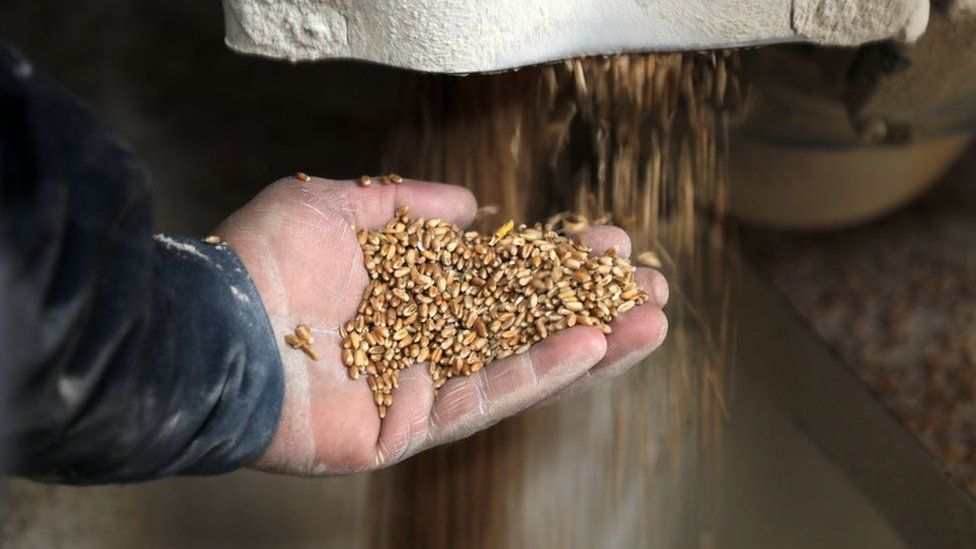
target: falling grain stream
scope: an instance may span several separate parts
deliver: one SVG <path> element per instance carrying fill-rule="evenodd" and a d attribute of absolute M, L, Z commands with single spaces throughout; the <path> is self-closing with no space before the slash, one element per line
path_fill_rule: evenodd
<path fill-rule="evenodd" d="M 717 466 L 728 372 L 727 275 L 721 252 L 729 234 L 724 220 L 727 119 L 742 100 L 734 55 L 727 51 L 691 54 L 637 54 L 577 60 L 494 75 L 456 76 L 410 75 L 402 106 L 402 116 L 387 150 L 387 168 L 407 176 L 468 185 L 482 204 L 497 205 L 498 213 L 479 218 L 477 228 L 487 232 L 509 219 L 532 224 L 564 210 L 581 213 L 591 220 L 606 219 L 630 232 L 635 253 L 653 251 L 672 285 L 669 340 L 664 349 L 620 379 L 579 397 L 529 412 L 461 442 L 425 453 L 371 478 L 372 547 L 667 547 L 691 530 L 707 536 L 713 500 L 710 478 Z"/>

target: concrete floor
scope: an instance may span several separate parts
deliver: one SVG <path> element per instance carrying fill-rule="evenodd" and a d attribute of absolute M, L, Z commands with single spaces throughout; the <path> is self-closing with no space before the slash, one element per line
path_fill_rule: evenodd
<path fill-rule="evenodd" d="M 376 155 L 399 88 L 395 70 L 345 64 L 291 66 L 238 57 L 223 49 L 219 3 L 194 0 L 76 0 L 68 11 L 59 0 L 0 0 L 0 37 L 23 50 L 101 113 L 142 155 L 156 177 L 158 228 L 171 233 L 203 234 L 275 177 L 301 170 L 337 178 L 375 171 Z M 244 472 L 220 478 L 168 480 L 140 486 L 79 488 L 47 486 L 17 480 L 9 482 L 9 505 L 0 521 L 0 548 L 212 547 L 348 547 L 369 523 L 351 512 L 366 495 L 364 477 L 318 480 L 291 479 Z M 731 410 L 721 488 L 721 511 L 713 538 L 701 539 L 700 547 L 761 548 L 902 548 L 890 527 L 846 478 L 799 430 L 759 382 L 740 375 Z M 343 530 L 325 526 L 337 522 L 347 525 Z"/>

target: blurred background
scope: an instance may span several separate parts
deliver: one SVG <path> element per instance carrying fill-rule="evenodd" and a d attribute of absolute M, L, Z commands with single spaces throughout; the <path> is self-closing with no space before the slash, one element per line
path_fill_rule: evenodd
<path fill-rule="evenodd" d="M 976 511 L 969 490 L 976 489 L 976 305 L 976 153 L 971 146 L 976 32 L 971 20 L 936 11 L 928 34 L 915 46 L 875 45 L 851 50 L 785 46 L 742 52 L 743 75 L 751 87 L 750 107 L 734 129 L 731 148 L 732 210 L 745 222 L 733 260 L 743 267 L 733 292 L 735 366 L 717 484 L 716 518 L 706 526 L 672 509 L 656 509 L 676 530 L 667 543 L 683 547 L 958 547 L 976 544 Z M 202 236 L 271 181 L 299 170 L 333 179 L 378 172 L 382 147 L 395 118 L 404 75 L 394 69 L 347 61 L 296 65 L 237 55 L 225 48 L 220 4 L 195 0 L 76 0 L 68 6 L 56 0 L 0 0 L 0 39 L 21 50 L 83 100 L 134 147 L 154 176 L 158 231 Z M 0 528 L 0 548 L 208 547 L 261 548 L 349 547 L 369 545 L 384 525 L 368 510 L 397 502 L 397 484 L 375 482 L 370 476 L 309 480 L 242 472 L 218 478 L 171 479 L 142 485 L 76 488 L 5 479 Z M 538 513 L 508 528 L 568 529 L 570 541 L 579 529 L 594 529 L 605 547 L 658 546 L 580 519 Z M 694 489 L 659 472 L 654 488 L 668 505 L 695 506 Z M 850 91 L 863 87 L 859 66 L 873 75 L 867 100 Z M 938 85 L 932 75 L 955 74 L 950 84 Z M 558 497 L 586 498 L 588 494 L 566 493 Z M 667 363 L 665 352 L 652 360 Z"/>

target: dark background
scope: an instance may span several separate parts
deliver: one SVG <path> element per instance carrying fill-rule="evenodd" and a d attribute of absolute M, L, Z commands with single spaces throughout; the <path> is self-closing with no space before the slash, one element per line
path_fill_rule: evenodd
<path fill-rule="evenodd" d="M 222 219 L 271 181 L 299 170 L 325 177 L 352 177 L 377 171 L 382 145 L 399 90 L 399 72 L 388 68 L 343 62 L 331 62 L 297 65 L 234 54 L 223 44 L 223 14 L 218 0 L 0 0 L 0 39 L 23 52 L 85 102 L 134 147 L 154 175 L 159 231 L 204 235 Z"/>

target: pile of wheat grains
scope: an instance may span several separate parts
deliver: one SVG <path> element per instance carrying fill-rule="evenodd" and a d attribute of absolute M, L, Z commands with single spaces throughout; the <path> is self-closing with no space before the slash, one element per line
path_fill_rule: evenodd
<path fill-rule="evenodd" d="M 426 362 L 436 390 L 452 377 L 475 374 L 495 360 L 523 353 L 550 334 L 577 325 L 595 326 L 608 335 L 611 331 L 609 323 L 617 316 L 648 300 L 648 295 L 635 282 L 635 268 L 612 248 L 601 256 L 591 256 L 591 249 L 557 232 L 552 225 L 513 228 L 511 221 L 493 235 L 463 230 L 454 224 L 436 219 L 411 218 L 404 206 L 382 230 L 372 232 L 362 229 L 357 234 L 370 280 L 355 317 L 341 327 L 343 362 L 354 380 L 365 374 L 381 419 L 392 404 L 400 370 Z"/>

